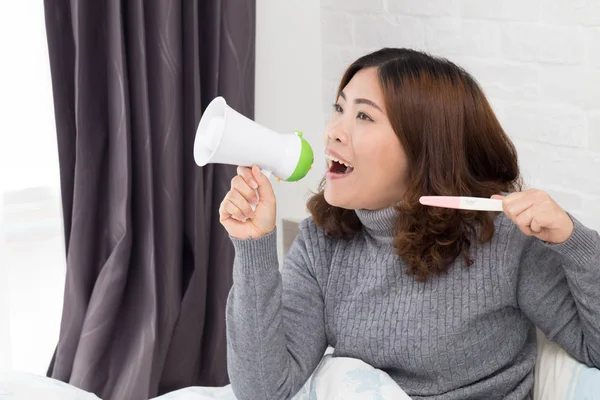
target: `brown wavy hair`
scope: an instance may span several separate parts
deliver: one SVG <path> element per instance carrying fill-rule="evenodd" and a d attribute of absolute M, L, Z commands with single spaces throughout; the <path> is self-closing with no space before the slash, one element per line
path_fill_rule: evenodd
<path fill-rule="evenodd" d="M 504 192 L 520 191 L 522 187 L 516 149 L 497 119 L 481 88 L 470 74 L 450 61 L 413 50 L 385 48 L 359 58 L 349 66 L 340 83 L 336 98 L 359 70 L 372 67 L 378 70 L 379 81 L 384 95 L 386 113 L 407 157 L 407 187 L 397 208 L 400 214 L 395 227 L 394 249 L 405 260 L 408 274 L 413 275 L 420 281 L 425 281 L 430 275 L 443 273 L 458 256 L 462 256 L 467 267 L 473 264 L 469 252 L 472 241 L 478 239 L 482 244 L 493 238 L 495 213 L 446 209 L 422 206 L 418 199 L 424 195 L 445 195 L 487 197 Z M 322 227 L 328 236 L 350 238 L 362 228 L 355 211 L 332 206 L 325 201 L 323 179 L 318 192 L 309 199 L 307 206 L 316 224 Z"/>

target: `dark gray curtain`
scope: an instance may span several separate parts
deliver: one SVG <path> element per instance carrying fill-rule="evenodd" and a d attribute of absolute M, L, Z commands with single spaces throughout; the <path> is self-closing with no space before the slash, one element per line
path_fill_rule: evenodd
<path fill-rule="evenodd" d="M 227 385 L 225 329 L 225 302 L 231 283 L 233 248 L 218 221 L 218 205 L 227 191 L 236 168 L 222 165 L 198 168 L 193 161 L 193 139 L 202 111 L 215 96 L 223 95 L 231 106 L 252 119 L 254 110 L 255 0 L 44 0 L 57 130 L 67 256 L 67 274 L 60 338 L 47 375 L 94 393 L 105 400 L 142 400 L 191 385 Z"/>

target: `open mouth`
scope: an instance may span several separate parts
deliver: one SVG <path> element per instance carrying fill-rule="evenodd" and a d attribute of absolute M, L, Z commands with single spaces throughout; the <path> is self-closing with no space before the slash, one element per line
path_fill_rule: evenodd
<path fill-rule="evenodd" d="M 354 167 L 344 161 L 338 159 L 326 153 L 326 157 L 330 162 L 330 166 L 328 171 L 333 174 L 342 175 L 346 175 L 350 173 L 354 170 Z"/>

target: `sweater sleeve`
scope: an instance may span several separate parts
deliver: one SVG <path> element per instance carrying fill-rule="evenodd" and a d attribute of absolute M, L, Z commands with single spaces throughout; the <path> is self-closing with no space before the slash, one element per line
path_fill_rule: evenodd
<path fill-rule="evenodd" d="M 324 305 L 323 294 L 315 276 L 306 243 L 305 233 L 300 233 L 291 246 L 280 274 L 276 249 L 276 232 L 255 240 L 240 240 L 232 238 L 235 250 L 233 281 L 227 304 L 227 351 L 228 371 L 233 391 L 238 400 L 252 399 L 279 400 L 292 398 L 309 378 L 323 356 L 327 346 L 324 317 Z"/>
<path fill-rule="evenodd" d="M 524 249 L 518 275 L 517 292 L 519 307 L 549 339 L 557 343 L 576 359 L 590 366 L 600 368 L 600 237 L 598 233 L 586 227 L 573 217 L 574 232 L 566 242 L 559 244 L 547 244 L 535 238 L 526 238 L 529 242 Z"/>

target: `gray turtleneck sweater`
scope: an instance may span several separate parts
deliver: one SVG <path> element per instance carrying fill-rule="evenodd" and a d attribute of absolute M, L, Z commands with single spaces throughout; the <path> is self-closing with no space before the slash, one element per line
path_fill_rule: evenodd
<path fill-rule="evenodd" d="M 472 245 L 471 254 L 475 261 L 471 267 L 465 267 L 460 256 L 446 274 L 432 277 L 423 284 L 406 274 L 403 261 L 396 255 L 391 243 L 395 212 L 392 208 L 378 211 L 356 211 L 364 227 L 353 239 L 335 239 L 325 236 L 310 218 L 301 223 L 299 235 L 290 249 L 280 274 L 276 248 L 276 234 L 272 233 L 257 240 L 233 240 L 236 253 L 232 286 L 227 306 L 228 368 L 233 390 L 239 400 L 288 400 L 302 387 L 316 367 L 328 345 L 334 347 L 334 356 L 357 358 L 388 373 L 412 399 L 530 399 L 532 395 L 534 365 L 536 358 L 536 326 L 577 359 L 589 365 L 600 366 L 600 236 L 574 219 L 575 229 L 569 240 L 562 244 L 550 245 L 524 234 L 502 213 L 495 218 L 496 232 L 490 243 Z"/>

